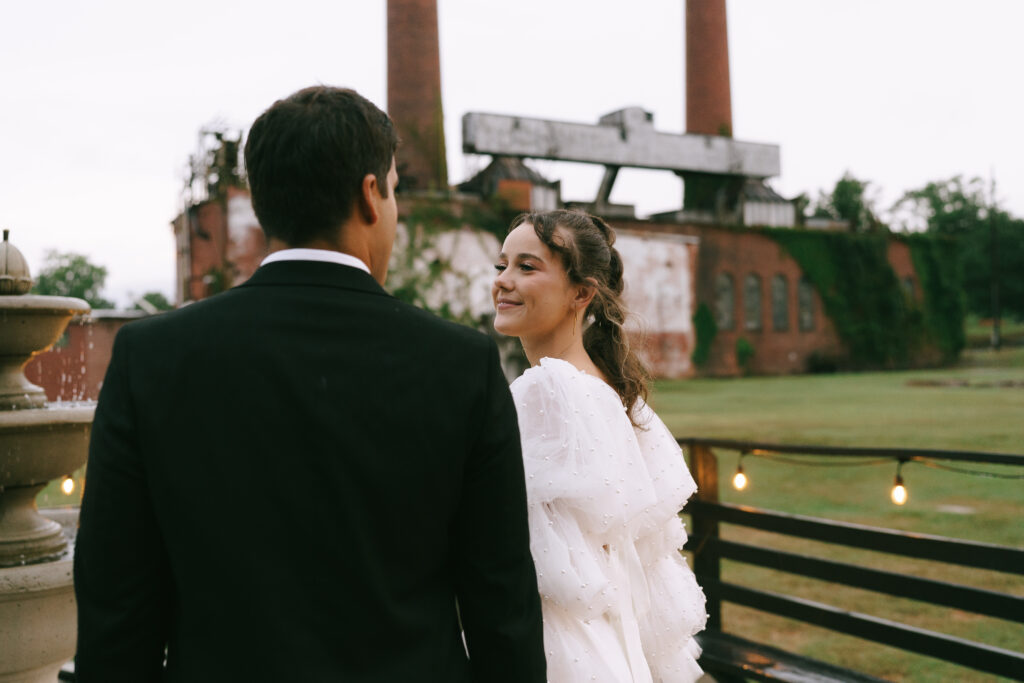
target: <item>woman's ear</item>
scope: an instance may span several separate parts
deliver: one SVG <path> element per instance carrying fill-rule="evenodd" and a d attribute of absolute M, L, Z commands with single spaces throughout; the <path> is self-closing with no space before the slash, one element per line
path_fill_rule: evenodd
<path fill-rule="evenodd" d="M 597 292 L 598 284 L 595 278 L 586 278 L 584 283 L 577 285 L 577 290 L 573 302 L 578 310 L 585 311 L 593 299 Z"/>
<path fill-rule="evenodd" d="M 378 203 L 381 197 L 380 190 L 376 176 L 372 173 L 364 176 L 361 185 L 358 201 L 358 209 L 362 218 L 366 223 L 371 225 L 376 224 L 379 218 L 379 210 Z"/>

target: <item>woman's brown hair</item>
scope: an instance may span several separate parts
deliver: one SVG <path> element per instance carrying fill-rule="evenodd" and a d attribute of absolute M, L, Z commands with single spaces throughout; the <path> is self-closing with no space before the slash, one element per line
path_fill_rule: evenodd
<path fill-rule="evenodd" d="M 521 214 L 512 221 L 509 231 L 523 224 L 531 224 L 537 236 L 553 253 L 559 255 L 572 284 L 596 286 L 596 293 L 584 315 L 593 319 L 583 334 L 584 349 L 620 396 L 633 424 L 637 424 L 635 408 L 639 399 L 647 399 L 649 374 L 630 346 L 629 338 L 623 326 L 627 312 L 621 301 L 623 286 L 623 266 L 619 252 L 614 247 L 616 232 L 600 218 L 580 211 L 557 210 Z"/>

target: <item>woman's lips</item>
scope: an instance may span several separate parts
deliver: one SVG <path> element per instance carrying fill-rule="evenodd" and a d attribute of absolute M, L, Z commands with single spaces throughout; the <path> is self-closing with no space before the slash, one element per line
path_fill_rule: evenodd
<path fill-rule="evenodd" d="M 505 300 L 498 300 L 496 303 L 497 310 L 507 310 L 521 305 L 521 302 L 516 302 Z"/>

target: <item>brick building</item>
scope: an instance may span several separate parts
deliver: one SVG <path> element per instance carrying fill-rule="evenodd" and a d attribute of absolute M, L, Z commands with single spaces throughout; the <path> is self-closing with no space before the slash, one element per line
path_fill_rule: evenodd
<path fill-rule="evenodd" d="M 181 305 L 187 302 L 199 300 L 244 282 L 255 271 L 263 257 L 265 249 L 265 238 L 253 211 L 250 196 L 246 189 L 231 186 L 220 196 L 193 203 L 172 221 L 176 247 L 175 304 Z"/>
<path fill-rule="evenodd" d="M 831 357 L 842 355 L 842 345 L 830 320 L 824 313 L 819 295 L 805 278 L 798 264 L 787 255 L 777 242 L 752 230 L 740 230 L 710 225 L 643 222 L 631 223 L 620 221 L 618 225 L 658 233 L 683 234 L 695 237 L 700 245 L 695 264 L 695 301 L 689 315 L 693 315 L 700 304 L 706 305 L 713 313 L 718 331 L 713 340 L 708 361 L 701 373 L 712 376 L 734 376 L 742 373 L 735 350 L 739 338 L 747 338 L 754 350 L 747 371 L 757 374 L 784 374 L 806 372 L 814 356 Z"/>
<path fill-rule="evenodd" d="M 486 117 L 463 121 L 463 151 L 492 155 L 484 171 L 450 189 L 446 170 L 436 0 L 388 0 L 388 109 L 403 141 L 398 160 L 402 182 L 399 195 L 400 218 L 407 224 L 421 208 L 432 205 L 451 216 L 452 232 L 436 243 L 452 246 L 451 260 L 464 270 L 461 290 L 486 291 L 490 282 L 488 253 L 460 237 L 474 227 L 461 208 L 490 203 L 518 210 L 544 210 L 563 206 L 559 182 L 546 179 L 524 163 L 531 143 L 562 150 L 549 157 L 606 164 L 605 176 L 595 202 L 575 204 L 604 216 L 620 231 L 619 247 L 626 267 L 626 302 L 635 314 L 633 332 L 644 339 L 643 354 L 656 376 L 677 377 L 695 374 L 690 358 L 695 346 L 694 315 L 702 304 L 712 311 L 717 327 L 703 375 L 802 373 L 830 359 L 841 359 L 846 351 L 816 292 L 798 265 L 777 242 L 755 226 L 793 227 L 797 220 L 795 205 L 773 191 L 763 180 L 778 173 L 778 147 L 733 141 L 725 0 L 690 1 L 686 5 L 686 134 L 676 139 L 653 130 L 653 116 L 635 107 L 608 114 L 596 126 Z M 243 281 L 255 270 L 264 252 L 263 238 L 246 193 L 237 183 L 205 193 L 174 221 L 179 267 L 177 302 L 199 299 Z M 670 169 L 684 180 L 682 209 L 643 220 L 635 219 L 631 208 L 606 202 L 620 165 Z M 887 258 L 908 296 L 922 296 L 907 245 L 891 240 Z M 226 178 L 235 173 L 230 157 L 241 143 L 220 135 L 221 151 L 207 151 L 199 176 L 211 166 Z M 511 125 L 505 139 L 519 152 L 481 151 L 479 134 L 486 126 Z M 584 151 L 568 151 L 579 135 L 611 140 L 608 161 L 586 157 L 602 144 L 583 144 Z M 679 164 L 678 158 L 718 149 L 729 161 L 727 166 Z M 487 298 L 473 295 L 471 307 L 476 318 L 487 315 Z M 753 348 L 745 367 L 741 367 L 736 349 L 742 339 Z M 560 141 L 556 131 L 562 125 L 572 128 Z M 939 360 L 925 352 L 921 364 Z M 665 149 L 677 145 L 679 150 L 666 158 Z M 629 137 L 631 149 L 619 144 Z"/>
<path fill-rule="evenodd" d="M 47 401 L 72 401 L 97 400 L 110 359 L 116 333 L 124 324 L 147 315 L 141 311 L 98 310 L 86 315 L 72 318 L 61 338 L 51 349 L 34 356 L 25 367 L 25 378 L 46 390 Z"/>

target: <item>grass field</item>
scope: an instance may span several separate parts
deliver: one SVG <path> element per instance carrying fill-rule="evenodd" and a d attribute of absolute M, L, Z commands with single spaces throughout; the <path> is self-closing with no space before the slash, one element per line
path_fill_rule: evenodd
<path fill-rule="evenodd" d="M 970 350 L 956 368 L 929 371 L 658 382 L 651 402 L 676 436 L 711 437 L 781 443 L 978 450 L 1024 454 L 1024 348 L 997 352 Z M 902 472 L 911 498 L 904 507 L 893 506 L 888 497 L 895 470 L 892 464 L 858 467 L 808 467 L 748 456 L 743 463 L 751 484 L 741 494 L 727 484 L 739 455 L 722 450 L 718 455 L 723 501 L 846 521 L 1019 547 L 1024 546 L 1024 481 L 976 477 L 907 463 Z M 726 605 L 722 616 L 726 630 L 896 681 L 991 681 L 997 678 L 741 607 Z M 1017 651 L 1024 649 L 1024 626 L 1008 622 L 750 567 L 739 563 L 724 562 L 723 579 L 789 594 Z M 964 569 L 804 541 L 724 525 L 723 537 L 779 549 L 864 562 L 870 566 L 1024 595 L 1024 580 L 1006 573 Z M 963 465 L 970 469 L 1021 475 L 1024 471 L 999 466 Z"/>

